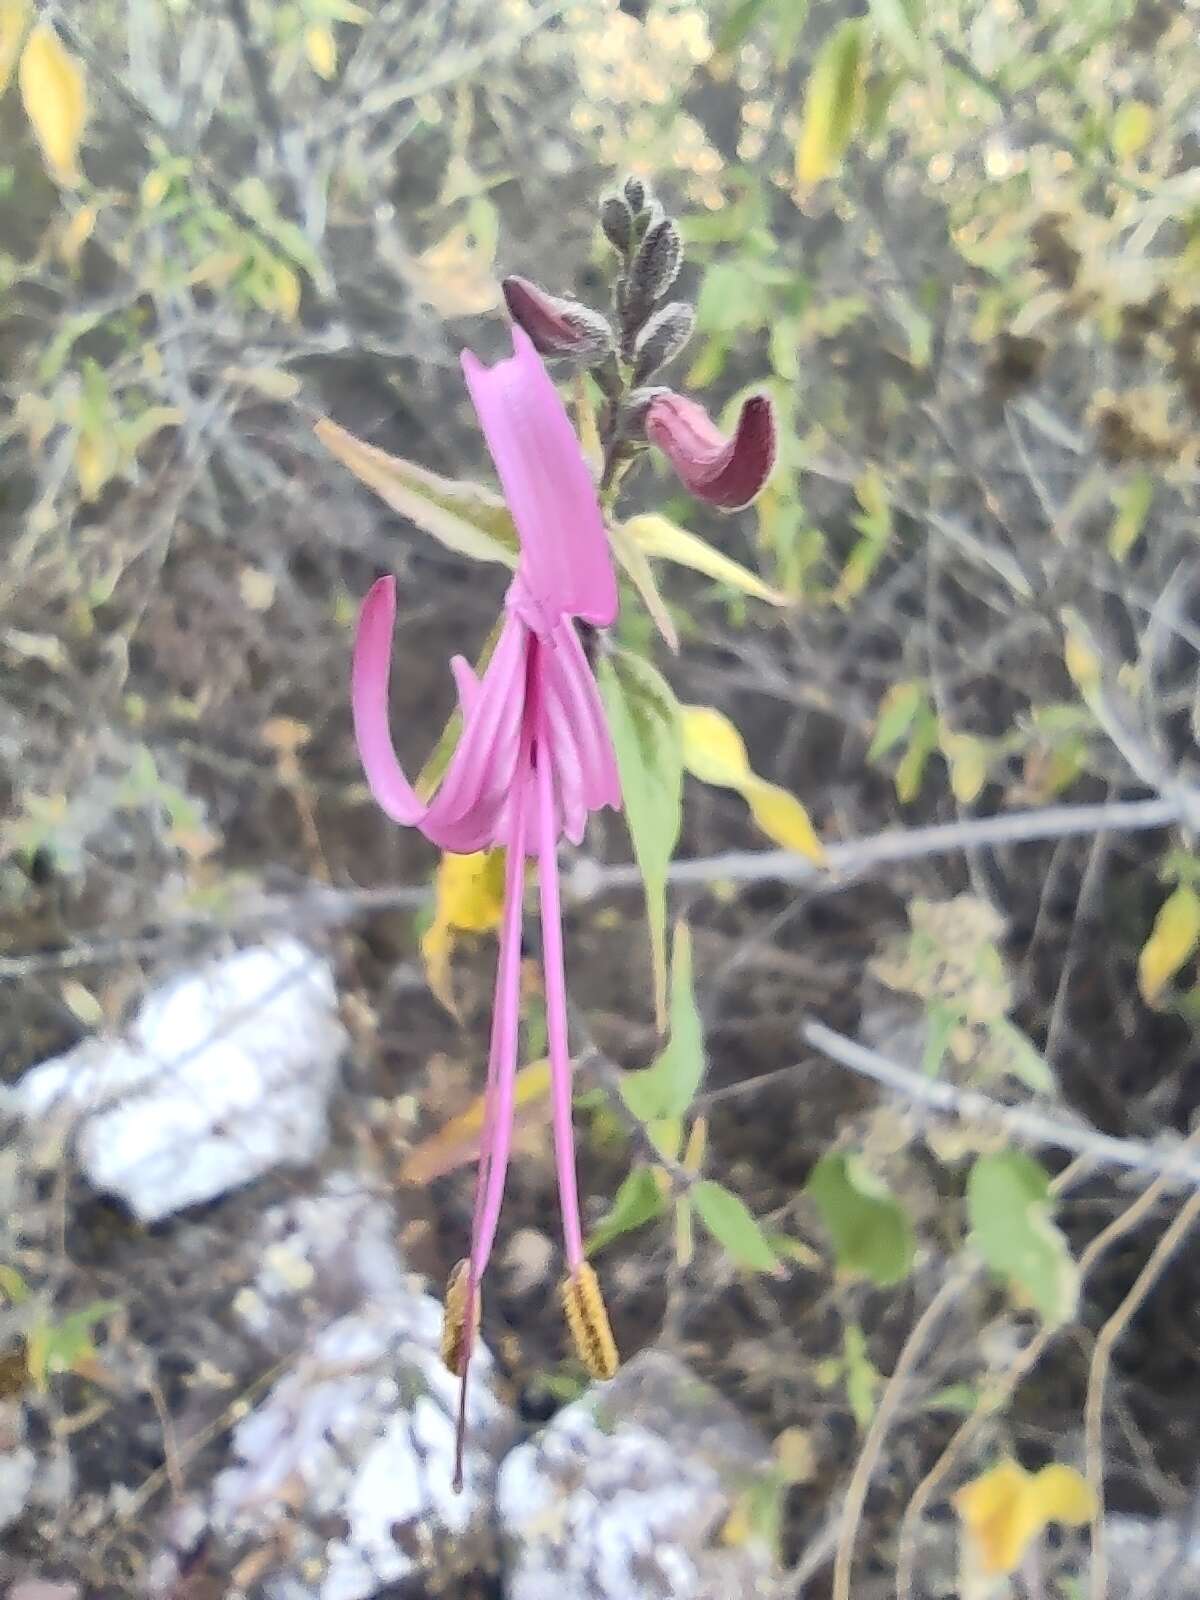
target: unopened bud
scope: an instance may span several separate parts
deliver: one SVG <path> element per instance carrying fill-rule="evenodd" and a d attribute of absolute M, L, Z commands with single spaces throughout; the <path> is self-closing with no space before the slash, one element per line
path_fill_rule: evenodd
<path fill-rule="evenodd" d="M 695 313 L 691 305 L 684 302 L 673 302 L 656 311 L 644 325 L 637 337 L 634 349 L 635 358 L 634 385 L 641 385 L 680 353 L 690 339 L 695 323 Z"/>
<path fill-rule="evenodd" d="M 644 182 L 635 176 L 631 175 L 626 179 L 623 189 L 624 196 L 631 210 L 635 215 L 640 214 L 647 204 L 647 194 Z"/>
<path fill-rule="evenodd" d="M 603 360 L 613 348 L 613 332 L 604 316 L 575 300 L 551 295 L 537 285 L 519 276 L 510 276 L 503 281 L 502 287 L 511 318 L 528 334 L 536 350 L 545 357 L 571 357 L 583 365 L 594 365 Z"/>
<path fill-rule="evenodd" d="M 565 1315 L 577 1355 L 590 1376 L 596 1379 L 609 1379 L 615 1375 L 620 1361 L 595 1271 L 585 1262 L 563 1282 L 561 1293 Z"/>
<path fill-rule="evenodd" d="M 634 240 L 634 214 L 625 198 L 620 195 L 613 194 L 606 197 L 600 204 L 600 222 L 605 235 L 614 248 L 623 256 L 628 255 Z"/>
<path fill-rule="evenodd" d="M 723 510 L 737 510 L 749 504 L 764 486 L 775 460 L 776 430 L 771 400 L 765 395 L 752 396 L 743 403 L 733 436 L 725 438 L 699 403 L 668 391 L 658 390 L 644 411 L 644 436 L 667 456 L 685 487 L 695 497 Z"/>
<path fill-rule="evenodd" d="M 631 270 L 630 279 L 631 298 L 650 306 L 668 290 L 678 274 L 682 261 L 682 242 L 677 228 L 670 218 L 662 216 L 651 222 L 646 231 Z"/>

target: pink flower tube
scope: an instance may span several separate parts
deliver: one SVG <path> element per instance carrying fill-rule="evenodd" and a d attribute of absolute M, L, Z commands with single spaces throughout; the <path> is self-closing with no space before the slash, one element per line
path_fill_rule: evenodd
<path fill-rule="evenodd" d="M 427 804 L 418 797 L 396 758 L 388 725 L 388 687 L 396 598 L 393 578 L 376 581 L 363 604 L 354 648 L 352 702 L 356 741 L 373 796 L 389 818 L 419 830 L 441 849 L 463 854 L 502 845 L 508 855 L 471 1249 L 448 1289 L 445 1354 L 461 1381 L 456 1485 L 461 1485 L 468 1366 L 478 1322 L 479 1287 L 495 1238 L 511 1145 L 520 1014 L 520 949 L 525 858 L 538 859 L 555 1149 L 568 1277 L 563 1293 L 573 1333 L 601 1356 L 592 1365 L 615 1366 L 615 1351 L 591 1270 L 584 1261 L 571 1118 L 571 1073 L 557 850 L 561 837 L 579 843 L 590 811 L 621 805 L 620 779 L 598 689 L 573 623 L 609 626 L 617 614 L 617 587 L 594 483 L 565 409 L 527 333 L 516 327 L 513 356 L 488 369 L 468 352 L 461 357 L 468 388 L 518 531 L 521 551 L 498 643 L 481 680 L 461 656 L 451 662 L 463 716 L 463 731 L 441 783 Z"/>

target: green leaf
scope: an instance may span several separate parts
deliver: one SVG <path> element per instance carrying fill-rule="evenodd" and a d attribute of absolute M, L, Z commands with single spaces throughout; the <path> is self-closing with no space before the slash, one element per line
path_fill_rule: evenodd
<path fill-rule="evenodd" d="M 393 456 L 358 439 L 327 418 L 318 420 L 314 430 L 330 452 L 392 508 L 457 554 L 516 568 L 519 539 L 503 497 L 480 485 L 446 479 L 415 464 Z"/>
<path fill-rule="evenodd" d="M 705 1061 L 702 1026 L 694 996 L 690 932 L 682 921 L 676 928 L 672 954 L 669 1041 L 651 1066 L 643 1070 L 624 1074 L 621 1079 L 621 1092 L 629 1108 L 638 1119 L 645 1124 L 681 1118 L 689 1108 L 702 1081 Z"/>
<path fill-rule="evenodd" d="M 897 745 L 906 735 L 925 699 L 925 692 L 922 684 L 916 680 L 893 684 L 882 698 L 876 718 L 875 731 L 866 757 L 870 761 L 875 762 Z"/>
<path fill-rule="evenodd" d="M 717 34 L 713 53 L 719 57 L 728 55 L 739 47 L 768 7 L 778 4 L 778 0 L 738 0 L 726 18 Z"/>
<path fill-rule="evenodd" d="M 758 1223 L 739 1197 L 712 1180 L 703 1180 L 689 1192 L 694 1208 L 705 1228 L 738 1264 L 754 1271 L 774 1273 L 780 1271 L 780 1265 Z"/>
<path fill-rule="evenodd" d="M 957 1027 L 962 1025 L 964 1018 L 961 1008 L 939 1000 L 931 1000 L 926 1007 L 926 1039 L 921 1062 L 921 1071 L 924 1076 L 932 1078 L 937 1077 L 952 1035 Z"/>
<path fill-rule="evenodd" d="M 870 1360 L 865 1337 L 858 1323 L 846 1323 L 843 1347 L 847 1398 L 860 1433 L 865 1433 L 874 1414 L 877 1394 L 882 1384 L 881 1375 Z"/>
<path fill-rule="evenodd" d="M 928 704 L 922 703 L 910 731 L 907 749 L 896 770 L 895 786 L 898 799 L 903 803 L 910 803 L 920 791 L 926 765 L 938 743 L 937 719 Z"/>
<path fill-rule="evenodd" d="M 1113 152 L 1121 161 L 1132 161 L 1142 151 L 1154 132 L 1154 112 L 1150 106 L 1141 101 L 1131 100 L 1121 104 L 1113 117 L 1111 140 Z"/>
<path fill-rule="evenodd" d="M 982 1156 L 974 1164 L 967 1184 L 967 1207 L 973 1245 L 993 1272 L 1015 1284 L 1048 1324 L 1057 1325 L 1067 1320 L 1075 1309 L 1078 1292 L 1078 1271 L 1062 1232 L 1050 1221 L 1050 1180 L 1042 1167 L 1026 1154 L 1013 1152 Z"/>
<path fill-rule="evenodd" d="M 1036 1093 L 1051 1093 L 1057 1088 L 1052 1069 L 1025 1034 L 1007 1018 L 1001 1017 L 990 1022 L 988 1030 L 993 1045 L 999 1047 L 1004 1069 Z"/>
<path fill-rule="evenodd" d="M 921 8 L 919 4 L 905 4 L 905 0 L 869 0 L 871 16 L 881 37 L 904 58 L 908 65 L 919 69 L 922 64 L 922 49 L 916 22 Z"/>
<path fill-rule="evenodd" d="M 1141 533 L 1155 496 L 1155 479 L 1143 468 L 1128 483 L 1113 491 L 1111 498 L 1116 514 L 1108 535 L 1108 550 L 1115 560 L 1123 563 Z"/>
<path fill-rule="evenodd" d="M 903 1279 L 910 1270 L 915 1250 L 915 1240 L 908 1216 L 881 1181 L 870 1172 L 859 1157 L 835 1154 L 824 1156 L 811 1173 L 805 1188 L 817 1207 L 833 1243 L 838 1266 L 845 1271 L 866 1276 L 879 1286 L 887 1287 Z"/>
<path fill-rule="evenodd" d="M 698 536 L 657 514 L 646 514 L 632 517 L 623 526 L 624 532 L 631 536 L 643 554 L 668 560 L 691 569 L 749 595 L 777 606 L 788 605 L 788 597 L 768 585 L 757 575 Z"/>
<path fill-rule="evenodd" d="M 729 334 L 745 329 L 762 328 L 770 318 L 773 304 L 768 285 L 760 274 L 748 272 L 746 261 L 719 261 L 709 267 L 703 280 L 697 304 L 696 328 L 699 334 Z"/>
<path fill-rule="evenodd" d="M 23 1304 L 29 1297 L 28 1287 L 22 1275 L 17 1269 L 5 1264 L 0 1264 L 0 1292 L 13 1307 Z"/>
<path fill-rule="evenodd" d="M 660 1029 L 665 1026 L 667 982 L 666 943 L 666 879 L 668 865 L 680 832 L 682 813 L 683 756 L 680 710 L 671 687 L 647 660 L 620 650 L 600 662 L 597 676 L 617 760 L 623 799 L 623 813 L 644 883 L 654 972 L 655 1013 Z"/>
<path fill-rule="evenodd" d="M 587 1254 L 592 1255 L 621 1235 L 633 1231 L 662 1214 L 665 1208 L 665 1200 L 653 1169 L 647 1166 L 638 1166 L 631 1171 L 618 1189 L 608 1213 L 600 1220 L 590 1234 L 587 1245 Z"/>
<path fill-rule="evenodd" d="M 843 21 L 832 33 L 814 60 L 806 91 L 802 125 L 796 149 L 796 180 L 804 189 L 815 185 L 833 174 L 841 162 L 854 131 L 862 108 L 864 71 L 863 26 L 859 18 Z"/>

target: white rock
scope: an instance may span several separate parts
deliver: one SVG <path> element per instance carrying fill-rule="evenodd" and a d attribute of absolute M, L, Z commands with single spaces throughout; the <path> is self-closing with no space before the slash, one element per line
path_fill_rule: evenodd
<path fill-rule="evenodd" d="M 649 1350 L 632 1360 L 610 1384 L 594 1385 L 582 1399 L 563 1410 L 536 1439 L 515 1449 L 501 1466 L 497 1505 L 505 1548 L 505 1596 L 511 1600 L 768 1600 L 778 1576 L 771 1552 L 753 1539 L 735 1548 L 723 1546 L 717 1536 L 739 1496 L 771 1463 L 766 1445 L 728 1402 L 672 1358 Z"/>
<path fill-rule="evenodd" d="M 151 1222 L 192 1204 L 210 1200 L 282 1163 L 304 1164 L 316 1158 L 327 1140 L 327 1105 L 347 1038 L 337 1013 L 333 973 L 327 961 L 295 940 L 285 940 L 239 951 L 170 982 L 148 997 L 124 1041 L 93 1039 L 27 1073 L 14 1092 L 15 1108 L 28 1119 L 60 1117 L 73 1132 L 81 1169 L 97 1189 L 119 1195 L 142 1221 Z"/>
<path fill-rule="evenodd" d="M 32 1450 L 21 1444 L 8 1449 L 0 1449 L 0 1531 L 15 1523 L 26 1509 L 37 1471 L 37 1460 Z"/>
<path fill-rule="evenodd" d="M 406 1271 L 395 1244 L 396 1219 L 385 1195 L 369 1188 L 359 1176 L 346 1172 L 331 1173 L 317 1193 L 294 1197 L 265 1212 L 249 1254 L 257 1269 L 253 1281 L 235 1295 L 232 1309 L 244 1328 L 279 1356 L 295 1348 L 315 1330 L 362 1307 L 408 1296 L 421 1287 Z"/>
<path fill-rule="evenodd" d="M 388 1585 L 422 1575 L 470 1572 L 495 1563 L 495 1535 L 492 1511 L 497 1461 L 514 1440 L 514 1420 L 493 1389 L 493 1360 L 482 1345 L 474 1356 L 468 1399 L 468 1437 L 462 1494 L 452 1492 L 457 1383 L 440 1360 L 441 1306 L 428 1295 L 411 1292 L 329 1325 L 255 1411 L 237 1426 L 231 1445 L 235 1462 L 216 1479 L 209 1516 L 213 1531 L 226 1546 L 252 1549 L 271 1542 L 282 1552 L 280 1562 L 261 1582 L 266 1600 L 363 1600 Z"/>

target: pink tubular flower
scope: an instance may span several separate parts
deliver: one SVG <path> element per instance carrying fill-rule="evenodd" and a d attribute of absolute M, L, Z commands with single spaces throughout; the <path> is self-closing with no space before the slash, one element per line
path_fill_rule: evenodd
<path fill-rule="evenodd" d="M 700 404 L 668 390 L 653 396 L 645 416 L 645 436 L 666 455 L 689 493 L 723 510 L 738 510 L 749 504 L 764 487 L 775 461 L 776 435 L 772 405 L 767 395 L 752 396 L 744 402 L 733 437 L 726 440 Z"/>
<path fill-rule="evenodd" d="M 481 680 L 461 656 L 451 662 L 463 715 L 463 731 L 440 786 L 428 804 L 418 797 L 396 759 L 388 726 L 388 690 L 395 603 L 394 579 L 379 579 L 363 603 L 354 652 L 352 702 L 357 743 L 372 793 L 389 818 L 420 830 L 441 849 L 463 854 L 501 845 L 507 849 L 506 880 L 470 1256 L 450 1280 L 444 1355 L 461 1380 L 456 1486 L 461 1484 L 468 1365 L 479 1316 L 478 1290 L 495 1237 L 511 1144 L 520 1013 L 520 950 L 525 858 L 538 858 L 555 1148 L 568 1277 L 564 1292 L 568 1316 L 582 1315 L 587 1336 L 616 1358 L 582 1243 L 571 1120 L 571 1079 L 557 853 L 561 836 L 579 843 L 590 811 L 621 804 L 618 770 L 597 686 L 572 619 L 603 627 L 616 619 L 617 589 L 595 487 L 564 407 L 528 335 L 514 328 L 514 356 L 487 369 L 469 352 L 461 358 L 466 381 L 519 534 L 521 553 L 498 643 Z"/>

